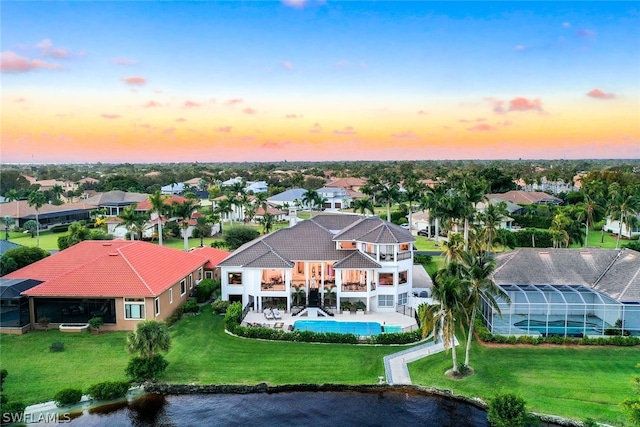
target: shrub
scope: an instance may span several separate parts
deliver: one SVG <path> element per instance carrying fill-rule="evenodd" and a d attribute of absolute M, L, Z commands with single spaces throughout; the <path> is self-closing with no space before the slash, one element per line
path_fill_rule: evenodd
<path fill-rule="evenodd" d="M 217 314 L 223 313 L 227 313 L 226 312 L 231 302 L 223 300 L 219 300 L 217 301 L 216 301 L 211 304 L 213 312 Z"/>
<path fill-rule="evenodd" d="M 182 304 L 181 306 L 177 307 L 173 314 L 168 318 L 165 323 L 169 327 L 176 323 L 177 321 L 181 319 L 184 313 L 191 312 L 199 312 L 200 308 L 197 304 L 195 300 L 189 300 Z"/>
<path fill-rule="evenodd" d="M 183 309 L 184 313 L 197 313 L 201 310 L 197 303 L 196 300 L 190 299 L 183 304 Z"/>
<path fill-rule="evenodd" d="M 91 329 L 96 332 L 100 332 L 99 331 L 104 322 L 102 317 L 92 317 L 88 322 Z"/>
<path fill-rule="evenodd" d="M 235 226 L 226 228 L 223 233 L 223 237 L 228 248 L 233 251 L 243 245 L 243 244 L 253 240 L 259 237 L 260 235 L 259 231 L 251 227 L 246 226 L 242 225 L 235 225 Z"/>
<path fill-rule="evenodd" d="M 428 264 L 433 261 L 432 260 L 432 256 L 424 254 L 415 254 L 414 257 L 413 263 L 417 265 L 424 265 Z"/>
<path fill-rule="evenodd" d="M 240 302 L 235 302 L 230 304 L 226 312 L 224 321 L 225 329 L 232 331 L 234 327 L 240 324 L 243 310 Z"/>
<path fill-rule="evenodd" d="M 13 419 L 19 415 L 23 415 L 26 406 L 23 402 L 19 401 L 12 402 L 3 402 L 0 407 L 0 412 L 2 415 L 2 420 L 6 419 L 5 414 L 8 414 L 9 419 Z"/>
<path fill-rule="evenodd" d="M 130 360 L 125 370 L 125 374 L 137 382 L 141 382 L 146 380 L 153 379 L 162 374 L 168 365 L 168 363 L 161 354 L 156 354 L 150 358 L 144 357 L 135 357 Z"/>
<path fill-rule="evenodd" d="M 3 384 L 5 380 L 8 375 L 8 371 L 5 369 L 1 369 L 0 372 L 0 391 L 2 391 Z"/>
<path fill-rule="evenodd" d="M 196 299 L 198 303 L 202 303 L 208 300 L 216 290 L 220 287 L 220 281 L 215 281 L 211 279 L 205 279 L 199 284 L 196 290 Z"/>
<path fill-rule="evenodd" d="M 69 227 L 69 225 L 67 224 L 65 225 L 57 225 L 50 228 L 50 231 L 53 233 L 60 233 L 68 231 Z"/>
<path fill-rule="evenodd" d="M 422 339 L 421 331 L 419 330 L 409 332 L 401 333 L 385 333 L 377 335 L 370 336 L 367 341 L 371 344 L 381 344 L 385 345 L 392 344 L 407 344 L 419 341 Z"/>
<path fill-rule="evenodd" d="M 490 400 L 487 418 L 491 426 L 498 427 L 525 427 L 529 421 L 529 417 L 526 408 L 526 404 L 523 398 L 510 393 L 501 394 Z"/>
<path fill-rule="evenodd" d="M 55 394 L 54 399 L 57 406 L 62 406 L 69 405 L 77 403 L 81 400 L 82 396 L 82 390 L 78 389 L 70 388 L 65 389 L 61 390 Z"/>
<path fill-rule="evenodd" d="M 113 382 L 105 382 L 94 384 L 88 388 L 87 393 L 92 399 L 99 400 L 111 400 L 121 398 L 125 396 L 129 389 L 130 383 L 126 381 L 115 381 Z"/>

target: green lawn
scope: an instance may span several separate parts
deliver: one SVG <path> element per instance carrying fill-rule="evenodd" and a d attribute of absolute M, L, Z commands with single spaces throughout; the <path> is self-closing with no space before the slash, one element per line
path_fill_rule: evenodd
<path fill-rule="evenodd" d="M 622 425 L 624 418 L 618 405 L 624 399 L 633 397 L 631 377 L 640 373 L 635 367 L 640 360 L 639 348 L 587 347 L 519 347 L 514 346 L 484 347 L 474 343 L 471 355 L 471 366 L 476 370 L 474 375 L 462 380 L 451 380 L 442 374 L 451 367 L 451 354 L 441 353 L 409 364 L 411 378 L 416 383 L 452 390 L 457 393 L 488 399 L 500 392 L 515 392 L 524 398 L 529 409 L 535 412 L 560 415 L 579 420 L 590 418 L 611 424 Z M 458 350 L 458 361 L 464 357 L 464 347 L 460 346 Z"/>
<path fill-rule="evenodd" d="M 615 248 L 616 246 L 617 236 L 610 233 L 604 232 L 604 240 L 601 231 L 590 230 L 588 238 L 589 237 L 587 245 L 588 247 L 605 248 Z M 620 248 L 629 240 L 621 239 L 620 242 Z M 573 248 L 577 248 L 582 247 L 577 244 L 573 244 L 569 247 Z"/>
<path fill-rule="evenodd" d="M 57 240 L 60 236 L 64 236 L 68 234 L 68 232 L 57 233 L 53 233 L 50 231 L 40 231 L 40 248 L 47 250 L 58 250 Z M 14 232 L 10 232 L 10 236 L 9 241 L 24 246 L 36 246 L 37 237 L 33 236 L 33 239 L 29 233 Z M 1 237 L 4 238 L 4 233 Z"/>

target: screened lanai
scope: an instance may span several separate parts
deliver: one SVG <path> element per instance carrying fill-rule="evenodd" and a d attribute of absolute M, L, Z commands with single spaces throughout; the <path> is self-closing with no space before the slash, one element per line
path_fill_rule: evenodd
<path fill-rule="evenodd" d="M 483 319 L 491 333 L 503 335 L 533 335 L 554 336 L 552 335 L 579 337 L 584 336 L 599 336 L 611 334 L 613 329 L 623 329 L 634 335 L 640 335 L 640 304 L 625 304 L 592 289 L 579 285 L 503 285 L 499 287 L 504 290 L 510 299 L 510 304 L 502 297 L 496 298 L 502 317 L 484 298 L 482 312 Z"/>

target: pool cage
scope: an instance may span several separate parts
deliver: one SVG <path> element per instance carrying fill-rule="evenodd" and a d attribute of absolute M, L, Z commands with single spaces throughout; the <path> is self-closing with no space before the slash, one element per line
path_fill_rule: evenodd
<path fill-rule="evenodd" d="M 510 298 L 510 304 L 502 297 L 496 298 L 502 318 L 483 297 L 482 316 L 485 324 L 493 334 L 504 335 L 563 336 L 568 337 L 599 336 L 621 334 L 640 335 L 640 304 L 623 304 L 608 296 L 587 287 L 579 285 L 499 285 Z"/>

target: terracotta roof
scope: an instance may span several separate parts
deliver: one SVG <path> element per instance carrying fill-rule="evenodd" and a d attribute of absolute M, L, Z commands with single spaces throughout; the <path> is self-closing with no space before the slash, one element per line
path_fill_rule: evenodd
<path fill-rule="evenodd" d="M 210 269 L 217 267 L 219 263 L 228 257 L 232 253 L 227 251 L 211 247 L 205 246 L 198 248 L 194 248 L 191 252 L 204 257 L 208 259 L 208 262 L 204 266 L 205 268 Z"/>
<path fill-rule="evenodd" d="M 376 216 L 373 216 L 364 218 L 337 234 L 333 240 L 352 241 L 356 240 L 371 243 L 393 244 L 416 241 L 410 232 L 395 224 L 387 222 Z"/>
<path fill-rule="evenodd" d="M 367 181 L 363 179 L 359 178 L 351 177 L 341 178 L 334 179 L 325 185 L 327 187 L 337 187 L 347 189 L 353 189 L 353 187 L 361 187 L 366 185 Z"/>
<path fill-rule="evenodd" d="M 119 204 L 130 204 L 142 202 L 148 198 L 148 194 L 128 192 L 118 190 L 108 191 L 109 192 L 100 193 L 87 199 L 86 202 L 92 204 L 100 206 Z"/>
<path fill-rule="evenodd" d="M 164 205 L 169 206 L 173 203 L 182 203 L 189 199 L 181 196 L 171 195 L 173 196 L 168 196 L 164 198 Z M 151 204 L 148 198 L 138 203 L 136 207 L 136 211 L 147 211 L 151 209 Z"/>
<path fill-rule="evenodd" d="M 0 204 L 0 217 L 9 216 L 16 218 L 24 218 L 32 216 L 35 218 L 35 209 L 28 205 L 28 201 L 23 200 Z M 39 215 L 56 212 L 63 212 L 83 210 L 92 210 L 97 208 L 97 205 L 90 203 L 86 201 L 75 203 L 70 203 L 59 205 L 44 204 L 39 211 Z"/>
<path fill-rule="evenodd" d="M 562 200 L 556 197 L 543 192 L 528 192 L 517 190 L 513 190 L 505 193 L 488 194 L 485 198 L 489 199 L 496 198 L 502 200 L 518 204 L 552 203 L 561 204 Z"/>
<path fill-rule="evenodd" d="M 5 276 L 5 278 L 24 278 L 39 280 L 45 282 L 23 293 L 29 296 L 92 297 L 157 296 L 208 261 L 206 257 L 140 241 L 112 240 L 114 241 L 85 241 Z"/>

